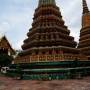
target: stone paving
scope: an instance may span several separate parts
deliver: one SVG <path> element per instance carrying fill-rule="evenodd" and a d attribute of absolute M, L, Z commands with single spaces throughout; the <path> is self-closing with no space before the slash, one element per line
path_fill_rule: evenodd
<path fill-rule="evenodd" d="M 24 80 L 15 80 L 12 78 L 4 77 L 0 77 L 0 90 L 90 90 L 90 77 L 87 77 L 81 80 L 62 80 L 56 81 L 58 80 L 50 81 L 38 81 Z"/>

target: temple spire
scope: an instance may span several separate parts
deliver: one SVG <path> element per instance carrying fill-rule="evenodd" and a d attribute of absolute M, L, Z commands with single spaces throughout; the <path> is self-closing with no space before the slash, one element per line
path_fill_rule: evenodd
<path fill-rule="evenodd" d="M 56 4 L 55 0 L 39 0 L 39 7 L 41 5 L 45 5 L 49 4 L 56 5 Z"/>
<path fill-rule="evenodd" d="M 89 11 L 86 0 L 82 0 L 83 4 L 83 14 L 89 13 Z"/>

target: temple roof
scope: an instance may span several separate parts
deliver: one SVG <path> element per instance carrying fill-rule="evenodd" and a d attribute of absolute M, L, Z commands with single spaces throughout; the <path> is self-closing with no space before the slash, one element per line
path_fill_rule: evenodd
<path fill-rule="evenodd" d="M 39 0 L 39 7 L 41 5 L 45 5 L 49 4 L 56 5 L 56 4 L 55 0 Z"/>
<path fill-rule="evenodd" d="M 1 42 L 3 38 L 7 38 L 5 36 L 1 36 L 0 34 L 0 42 Z"/>
<path fill-rule="evenodd" d="M 5 48 L 3 44 L 3 47 L 1 43 L 5 42 L 8 46 L 9 50 L 10 48 L 12 52 L 15 53 L 14 49 L 12 47 L 7 39 L 5 35 L 4 36 L 0 36 L 0 47 L 1 47 Z"/>
<path fill-rule="evenodd" d="M 89 11 L 86 0 L 82 0 L 83 4 L 83 14 L 89 13 Z"/>

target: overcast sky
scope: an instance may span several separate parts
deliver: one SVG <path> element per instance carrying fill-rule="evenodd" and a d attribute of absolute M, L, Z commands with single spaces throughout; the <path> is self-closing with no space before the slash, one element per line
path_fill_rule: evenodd
<path fill-rule="evenodd" d="M 35 8 L 36 8 L 38 4 L 38 0 L 0 0 L 0 36 L 2 35 L 6 35 L 7 38 L 14 49 L 20 49 L 24 39 L 28 37 L 26 35 L 29 29 L 30 27 L 31 29 L 32 20 Z M 64 22 L 65 20 L 65 25 L 70 29 L 71 33 L 70 35 L 74 36 L 76 41 L 78 41 L 79 37 L 79 32 L 81 27 L 81 23 L 82 7 L 82 0 L 56 0 L 56 2 L 58 6 L 59 7 L 63 17 Z M 88 6 L 90 9 L 90 0 L 87 0 Z"/>

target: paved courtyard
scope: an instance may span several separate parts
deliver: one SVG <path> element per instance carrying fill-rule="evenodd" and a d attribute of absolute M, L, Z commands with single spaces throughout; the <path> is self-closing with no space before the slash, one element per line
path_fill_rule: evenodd
<path fill-rule="evenodd" d="M 15 80 L 11 78 L 4 77 L 0 77 L 0 90 L 90 90 L 90 77 L 87 77 L 82 80 L 63 80 L 55 81 L 57 80 L 51 81 L 37 81 L 23 80 Z"/>

